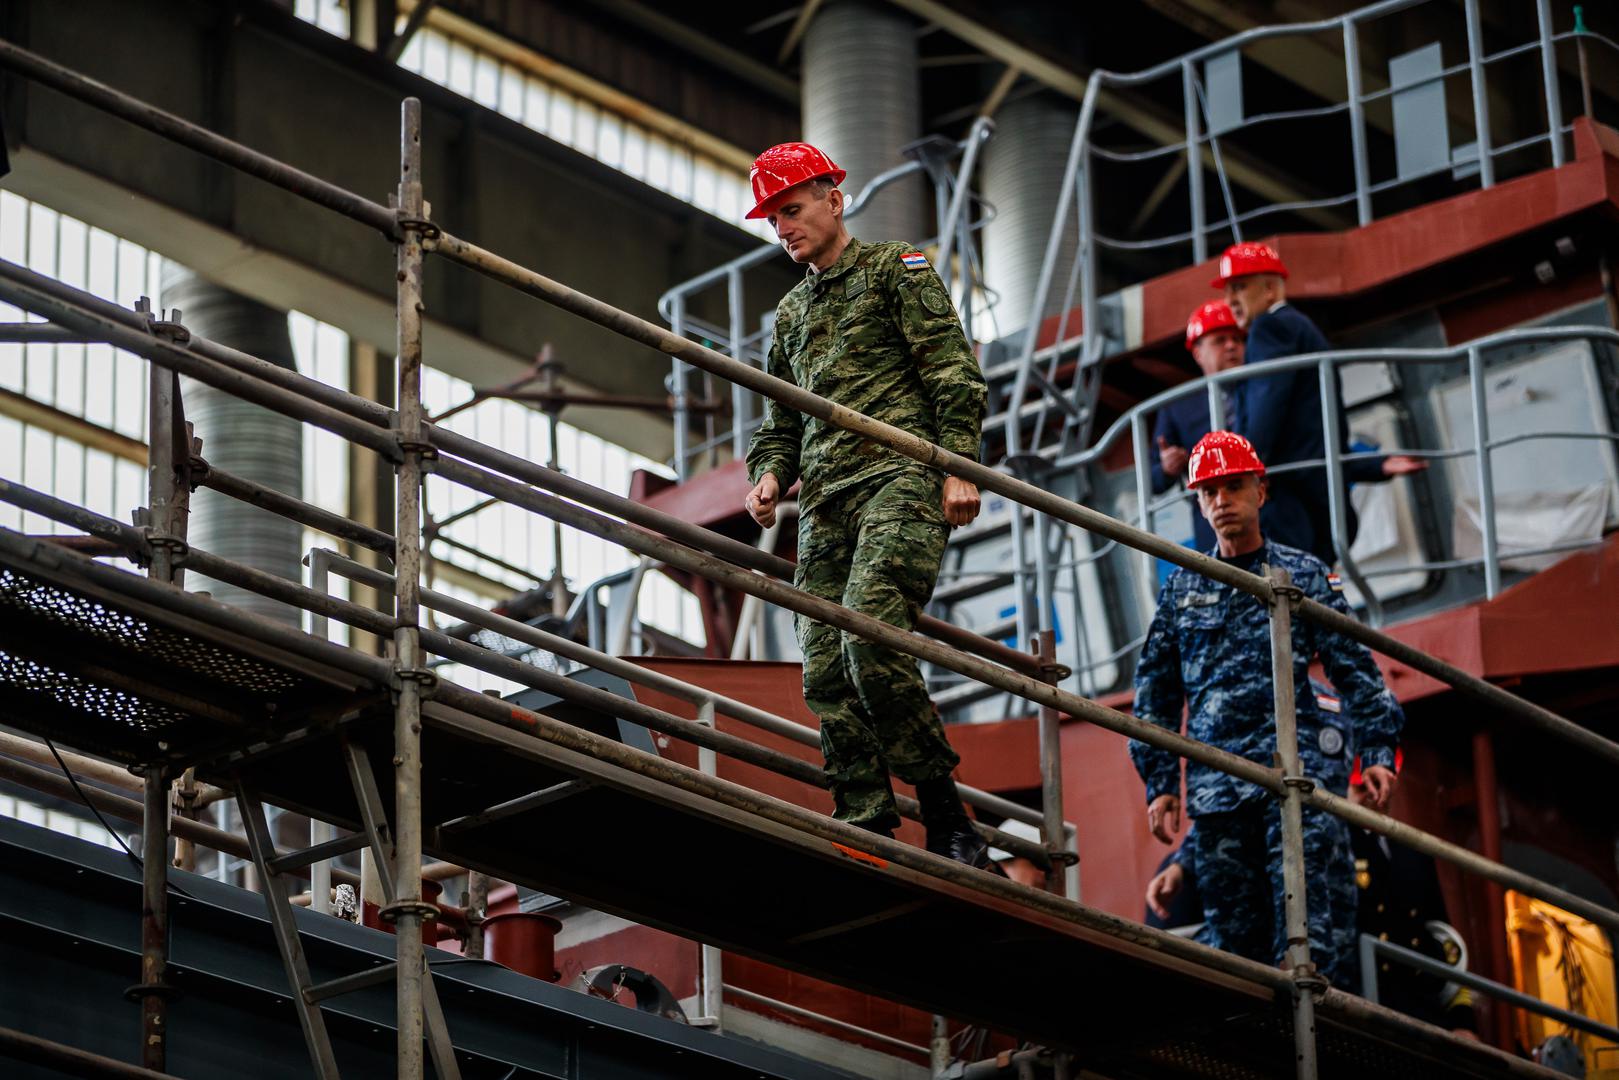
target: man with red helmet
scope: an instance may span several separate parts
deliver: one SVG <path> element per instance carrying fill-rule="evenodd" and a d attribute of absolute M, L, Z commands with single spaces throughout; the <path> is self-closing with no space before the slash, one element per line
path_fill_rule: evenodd
<path fill-rule="evenodd" d="M 1329 351 L 1332 345 L 1314 322 L 1286 300 L 1287 269 L 1274 247 L 1257 241 L 1233 244 L 1222 255 L 1212 287 L 1223 292 L 1235 318 L 1248 334 L 1246 362 L 1251 365 L 1291 356 Z M 1248 437 L 1263 460 L 1273 465 L 1326 458 L 1319 381 L 1313 368 L 1243 381 L 1234 392 L 1230 426 Z M 1272 494 L 1297 500 L 1309 518 L 1285 529 L 1287 542 L 1310 551 L 1330 565 L 1338 558 L 1331 534 L 1327 482 L 1324 467 L 1277 476 Z M 1378 482 L 1425 469 L 1427 462 L 1404 454 L 1347 462 L 1344 475 L 1349 482 Z M 1348 448 L 1340 391 L 1340 449 Z M 1352 541 L 1356 528 L 1352 508 L 1346 539 Z M 1279 522 L 1270 525 L 1277 537 L 1285 534 Z"/>
<path fill-rule="evenodd" d="M 1206 395 L 1194 395 L 1170 402 L 1157 412 L 1154 432 L 1158 455 L 1151 467 L 1151 485 L 1155 495 L 1183 483 L 1189 449 L 1211 430 L 1211 418 Z M 1186 330 L 1186 346 L 1204 377 L 1241 366 L 1245 356 L 1245 334 L 1225 301 L 1210 301 L 1200 306 L 1189 318 Z M 1199 551 L 1209 552 L 1215 545 L 1214 532 L 1201 516 L 1193 512 L 1194 545 Z M 1224 409 L 1229 419 L 1233 405 L 1228 391 Z"/>
<path fill-rule="evenodd" d="M 1135 715 L 1176 732 L 1185 714 L 1189 736 L 1270 767 L 1276 752 L 1268 613 L 1258 598 L 1180 568 L 1166 580 L 1135 673 Z M 1196 823 L 1191 838 L 1209 932 L 1215 945 L 1254 959 L 1278 963 L 1286 952 L 1279 807 L 1266 791 L 1214 769 L 1188 762 L 1186 811 Z M 1310 664 L 1318 659 L 1347 707 L 1341 715 L 1321 707 L 1315 694 L 1297 696 L 1299 751 L 1304 771 L 1344 795 L 1348 775 L 1342 757 L 1351 744 L 1360 750 L 1376 807 L 1384 805 L 1393 788 L 1392 760 L 1403 717 L 1365 646 L 1301 618 L 1291 624 L 1295 685 L 1308 686 Z M 1284 568 L 1305 595 L 1349 615 L 1338 578 L 1317 557 L 1265 538 L 1259 516 L 1267 497 L 1265 466 L 1248 440 L 1230 431 L 1214 431 L 1200 440 L 1188 458 L 1189 484 L 1217 538 L 1217 557 L 1250 572 Z M 1343 829 L 1338 819 L 1318 811 L 1304 811 L 1310 944 L 1313 962 L 1326 977 L 1342 979 L 1341 934 L 1333 929 L 1333 884 L 1343 885 Z M 1138 742 L 1131 745 L 1131 756 L 1146 785 L 1149 829 L 1167 844 L 1181 827 L 1181 764 L 1174 755 Z M 1354 731 L 1347 730 L 1343 715 L 1354 717 Z"/>
<path fill-rule="evenodd" d="M 976 461 L 986 396 L 985 382 L 945 287 L 924 256 L 905 242 L 865 242 L 851 237 L 844 224 L 843 171 L 813 145 L 789 142 L 763 152 L 750 173 L 757 205 L 746 216 L 767 219 L 789 257 L 806 268 L 805 277 L 779 303 L 768 363 L 770 374 Z M 751 483 L 745 506 L 760 525 L 773 525 L 780 497 L 800 478 L 797 587 L 909 630 L 934 587 L 950 527 L 971 523 L 979 509 L 978 489 L 843 429 L 772 402 L 746 453 Z M 796 621 L 803 658 L 805 700 L 817 714 L 837 818 L 886 836 L 900 823 L 889 774 L 915 785 L 932 852 L 991 869 L 989 851 L 968 820 L 951 775 L 958 762 L 914 659 L 801 615 Z"/>

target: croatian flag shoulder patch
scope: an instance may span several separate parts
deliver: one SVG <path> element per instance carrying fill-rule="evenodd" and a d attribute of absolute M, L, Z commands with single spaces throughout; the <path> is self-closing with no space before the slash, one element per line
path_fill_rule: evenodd
<path fill-rule="evenodd" d="M 919 252 L 913 252 L 901 255 L 900 260 L 908 270 L 921 270 L 928 268 L 928 262 L 925 256 Z"/>
<path fill-rule="evenodd" d="M 1328 694 L 1317 692 L 1315 695 L 1318 707 L 1325 712 L 1336 714 L 1341 713 L 1341 701 L 1338 697 Z"/>
<path fill-rule="evenodd" d="M 1342 592 L 1344 588 L 1341 578 L 1336 572 L 1329 572 L 1326 578 L 1328 586 L 1335 591 Z"/>

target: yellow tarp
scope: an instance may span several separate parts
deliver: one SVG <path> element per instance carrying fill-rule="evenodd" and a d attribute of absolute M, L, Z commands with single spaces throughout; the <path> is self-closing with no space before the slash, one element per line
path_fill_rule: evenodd
<path fill-rule="evenodd" d="M 1598 926 L 1556 906 L 1513 891 L 1506 892 L 1507 934 L 1516 988 L 1551 1004 L 1611 1025 L 1619 1024 L 1619 998 L 1616 994 L 1614 952 L 1609 936 Z M 1575 1041 L 1585 1055 L 1588 1078 L 1619 1078 L 1615 1044 L 1518 1008 L 1514 1012 L 1519 1037 L 1525 1047 L 1536 1047 L 1551 1035 L 1564 1034 Z"/>

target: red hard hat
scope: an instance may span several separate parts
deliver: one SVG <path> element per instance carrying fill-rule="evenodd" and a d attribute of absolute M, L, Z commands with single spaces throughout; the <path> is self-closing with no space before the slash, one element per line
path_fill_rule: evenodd
<path fill-rule="evenodd" d="M 1244 474 L 1265 475 L 1265 468 L 1249 440 L 1235 432 L 1218 430 L 1203 436 L 1193 448 L 1188 461 L 1188 487 L 1194 489 L 1207 482 L 1229 476 Z"/>
<path fill-rule="evenodd" d="M 1349 780 L 1350 786 L 1361 786 L 1364 782 L 1361 757 L 1357 754 L 1354 762 Z M 1403 749 L 1396 746 L 1393 770 L 1397 774 L 1403 769 Z"/>
<path fill-rule="evenodd" d="M 1245 337 L 1245 333 L 1238 324 L 1230 306 L 1224 300 L 1216 300 L 1204 304 L 1193 313 L 1188 322 L 1186 330 L 1186 347 L 1189 351 L 1201 337 L 1218 330 L 1227 329 L 1236 330 L 1240 335 Z"/>
<path fill-rule="evenodd" d="M 1219 261 L 1218 276 L 1210 283 L 1214 289 L 1223 289 L 1230 279 L 1261 273 L 1273 273 L 1285 278 L 1289 275 L 1276 250 L 1268 244 L 1257 242 L 1243 242 L 1228 247 Z"/>
<path fill-rule="evenodd" d="M 793 142 L 775 145 L 758 156 L 750 169 L 750 180 L 756 204 L 745 216 L 748 220 L 768 216 L 771 203 L 790 188 L 821 177 L 830 178 L 834 184 L 842 184 L 847 172 L 839 168 L 821 151 L 808 143 Z"/>

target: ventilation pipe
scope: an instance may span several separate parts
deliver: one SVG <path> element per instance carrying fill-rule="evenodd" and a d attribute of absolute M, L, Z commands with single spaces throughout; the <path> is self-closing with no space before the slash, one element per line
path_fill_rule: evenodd
<path fill-rule="evenodd" d="M 916 24 L 891 5 L 863 0 L 829 0 L 807 28 L 802 44 L 803 138 L 828 154 L 849 175 L 843 189 L 852 196 L 876 175 L 905 162 L 900 149 L 920 138 L 922 129 Z M 889 186 L 849 224 L 852 234 L 869 241 L 898 240 L 919 243 L 932 234 L 932 190 L 919 175 Z"/>
<path fill-rule="evenodd" d="M 212 466 L 295 497 L 303 497 L 303 438 L 299 422 L 186 378 L 182 390 L 186 413 L 203 445 L 203 455 Z M 181 311 L 183 324 L 195 334 L 227 345 L 295 371 L 286 313 L 229 291 L 172 262 L 165 262 L 162 279 L 163 306 Z M 296 581 L 301 580 L 302 526 L 204 487 L 193 493 L 188 530 L 189 542 L 212 554 Z M 292 625 L 300 625 L 302 613 L 277 601 L 198 575 L 188 576 L 189 588 L 208 591 L 217 599 Z"/>
<path fill-rule="evenodd" d="M 996 208 L 996 216 L 985 226 L 982 243 L 985 284 L 1000 297 L 994 311 L 994 325 L 1003 338 L 1026 327 L 1036 295 L 1040 272 L 1063 189 L 1064 168 L 1079 114 L 1053 95 L 1042 92 L 1008 102 L 995 114 L 996 136 L 985 145 L 979 177 L 984 196 Z M 1074 209 L 1070 208 L 1043 317 L 1059 312 L 1067 289 L 1078 247 Z"/>

